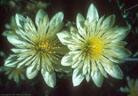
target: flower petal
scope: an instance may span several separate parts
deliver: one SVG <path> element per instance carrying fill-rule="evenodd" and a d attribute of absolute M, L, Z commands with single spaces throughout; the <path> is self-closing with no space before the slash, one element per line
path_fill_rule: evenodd
<path fill-rule="evenodd" d="M 87 20 L 88 18 L 89 22 L 91 22 L 96 19 L 98 20 L 99 18 L 99 16 L 96 8 L 92 3 L 88 9 L 87 16 Z"/>
<path fill-rule="evenodd" d="M 79 13 L 78 12 L 76 19 L 76 26 L 77 24 L 78 32 L 79 32 L 81 36 L 85 36 L 86 34 L 85 30 L 84 29 L 84 22 L 85 20 L 83 16 Z"/>
<path fill-rule="evenodd" d="M 112 27 L 115 23 L 115 15 L 110 15 L 112 16 L 109 16 L 105 19 L 101 25 L 101 29 L 106 28 L 104 27 L 108 28 Z"/>
<path fill-rule="evenodd" d="M 40 24 L 43 20 L 46 15 L 47 17 L 47 14 L 43 11 L 45 10 L 40 9 L 37 13 L 36 15 L 35 22 L 38 28 L 40 25 Z"/>
<path fill-rule="evenodd" d="M 101 87 L 103 83 L 103 76 L 99 70 L 97 68 L 96 71 L 92 72 L 91 75 L 92 78 L 94 82 L 97 87 Z"/>
<path fill-rule="evenodd" d="M 41 73 L 45 81 L 48 86 L 53 88 L 54 86 L 55 88 L 56 82 L 56 76 L 55 72 L 47 72 L 42 69 L 41 68 Z"/>
<path fill-rule="evenodd" d="M 126 27 L 121 27 L 117 28 L 114 32 L 116 32 L 114 33 L 118 35 L 115 37 L 120 37 L 115 40 L 116 41 L 120 41 L 124 39 L 128 34 L 129 33 L 129 29 Z"/>
<path fill-rule="evenodd" d="M 27 20 L 24 18 L 25 17 L 19 14 L 16 14 L 15 18 L 17 26 L 20 28 L 23 28 L 24 22 Z"/>
<path fill-rule="evenodd" d="M 83 75 L 79 73 L 81 71 L 79 69 L 75 69 L 73 72 L 72 80 L 73 84 L 73 86 L 76 86 L 81 85 L 79 84 L 83 81 L 84 77 Z"/>
<path fill-rule="evenodd" d="M 24 29 L 27 35 L 32 36 L 32 34 L 38 34 L 36 30 L 35 26 L 32 20 L 30 19 L 32 18 L 27 17 L 26 19 L 26 23 L 24 25 Z"/>
<path fill-rule="evenodd" d="M 27 64 L 31 61 L 33 62 L 32 59 L 33 61 L 33 56 L 29 56 L 25 58 L 24 58 L 21 60 L 20 61 L 17 66 L 17 68 L 19 68 L 26 65 Z"/>
<path fill-rule="evenodd" d="M 48 32 L 47 34 L 50 39 L 52 37 L 50 36 L 55 36 L 56 33 L 60 31 L 63 25 L 63 21 L 62 23 L 64 16 L 63 12 L 58 12 L 57 14 L 56 12 L 56 16 L 55 14 L 52 19 L 50 21 Z"/>
<path fill-rule="evenodd" d="M 31 65 L 30 63 L 26 70 L 26 75 L 28 79 L 32 79 L 37 75 L 39 70 L 37 70 L 37 64 L 41 63 L 40 62 L 38 58 L 36 58 L 32 61 L 34 62 L 31 62 Z"/>
<path fill-rule="evenodd" d="M 61 63 L 63 66 L 71 66 L 73 61 L 72 59 L 73 55 L 66 54 L 66 55 L 62 58 Z"/>
<path fill-rule="evenodd" d="M 106 65 L 106 67 L 104 67 L 106 72 L 113 77 L 117 79 L 122 79 L 123 77 L 123 73 L 119 66 L 115 64 L 116 65 L 110 66 L 111 65 Z"/>
<path fill-rule="evenodd" d="M 7 38 L 10 43 L 15 46 L 19 46 L 25 44 L 23 43 L 26 43 L 21 40 L 20 39 L 17 35 L 8 35 Z"/>
<path fill-rule="evenodd" d="M 69 33 L 70 32 L 64 31 L 63 32 L 57 33 L 58 38 L 62 44 L 67 45 L 67 44 L 72 42 L 68 41 L 72 38 L 71 37 Z"/>
<path fill-rule="evenodd" d="M 16 67 L 16 66 L 18 62 L 19 61 L 16 61 L 17 56 L 14 54 L 10 55 L 5 61 L 4 66 L 9 67 Z"/>
<path fill-rule="evenodd" d="M 83 66 L 83 70 L 82 71 L 83 75 L 87 75 L 86 74 L 88 71 L 89 70 L 91 69 L 87 66 L 90 66 L 90 61 L 86 59 L 85 60 Z"/>
<path fill-rule="evenodd" d="M 38 70 L 36 70 L 36 65 L 32 65 L 28 67 L 27 67 L 26 71 L 26 75 L 28 79 L 32 79 L 38 74 Z"/>
<path fill-rule="evenodd" d="M 45 10 L 40 9 L 37 13 L 35 20 L 36 26 L 37 24 L 38 31 L 41 35 L 45 35 L 45 32 L 46 34 L 49 26 L 49 20 L 48 15 L 43 11 Z"/>

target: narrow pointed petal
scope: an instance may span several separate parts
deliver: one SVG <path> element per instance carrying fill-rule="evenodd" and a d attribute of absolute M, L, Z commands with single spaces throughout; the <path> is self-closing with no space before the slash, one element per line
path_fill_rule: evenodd
<path fill-rule="evenodd" d="M 112 16 L 108 16 L 103 22 L 101 26 L 102 28 L 106 28 L 104 27 L 108 28 L 112 27 L 115 23 L 115 15 L 110 15 Z"/>
<path fill-rule="evenodd" d="M 64 16 L 63 12 L 60 12 L 56 13 L 53 17 L 50 22 L 50 26 L 52 27 L 53 25 L 56 26 L 61 23 L 62 23 Z"/>
<path fill-rule="evenodd" d="M 71 37 L 69 33 L 70 32 L 64 31 L 63 32 L 57 33 L 58 38 L 62 44 L 67 45 L 67 44 L 72 42 L 68 41 L 72 38 Z"/>
<path fill-rule="evenodd" d="M 101 87 L 103 83 L 103 76 L 100 71 L 97 70 L 97 71 L 91 73 L 91 78 L 92 76 L 93 81 L 97 87 Z"/>
<path fill-rule="evenodd" d="M 82 81 L 83 81 L 84 77 L 85 76 L 82 76 L 81 72 L 80 74 L 78 68 L 77 70 L 76 68 L 73 72 L 72 80 L 73 84 L 73 86 L 79 86 Z"/>
<path fill-rule="evenodd" d="M 26 71 L 26 75 L 28 79 L 32 79 L 38 74 L 38 70 L 36 69 L 36 65 L 32 65 L 28 67 L 27 67 Z"/>
<path fill-rule="evenodd" d="M 48 15 L 43 11 L 45 10 L 40 9 L 37 13 L 36 15 L 35 22 L 38 27 L 39 27 L 40 24 L 45 16 Z"/>
<path fill-rule="evenodd" d="M 89 74 L 86 74 L 86 81 L 89 82 L 91 77 L 90 76 Z"/>
<path fill-rule="evenodd" d="M 9 56 L 5 61 L 4 66 L 11 67 L 15 67 L 17 65 L 18 61 L 16 61 L 17 56 L 13 54 Z"/>
<path fill-rule="evenodd" d="M 24 22 L 27 20 L 24 18 L 25 17 L 19 14 L 16 14 L 15 18 L 17 26 L 20 28 L 22 28 L 24 24 Z"/>
<path fill-rule="evenodd" d="M 25 66 L 28 62 L 32 61 L 33 57 L 34 56 L 29 56 L 25 58 L 19 61 L 22 61 L 18 63 L 17 68 L 19 68 Z"/>
<path fill-rule="evenodd" d="M 117 79 L 122 79 L 123 77 L 123 73 L 119 66 L 118 65 L 114 65 L 110 66 L 111 65 L 106 65 L 106 67 L 104 67 L 107 73 L 113 77 Z"/>
<path fill-rule="evenodd" d="M 117 34 L 116 38 L 117 37 L 120 37 L 115 40 L 116 41 L 120 41 L 124 39 L 128 34 L 129 33 L 129 29 L 126 27 L 118 27 L 120 28 L 116 28 L 115 32 L 114 30 L 115 34 Z"/>
<path fill-rule="evenodd" d="M 92 3 L 88 9 L 87 16 L 87 20 L 88 18 L 89 22 L 91 22 L 96 19 L 97 21 L 99 18 L 99 16 L 96 8 Z"/>
<path fill-rule="evenodd" d="M 55 88 L 56 82 L 56 76 L 55 72 L 47 72 L 42 69 L 41 72 L 42 75 L 45 81 L 48 86 L 53 88 L 54 86 Z"/>
<path fill-rule="evenodd" d="M 72 61 L 73 63 L 72 57 L 73 55 L 66 54 L 63 58 L 62 57 L 61 64 L 64 66 L 68 66 L 72 65 Z"/>
<path fill-rule="evenodd" d="M 8 35 L 7 38 L 10 43 L 15 46 L 22 45 L 24 42 L 22 40 L 21 41 L 17 35 Z"/>
<path fill-rule="evenodd" d="M 56 35 L 58 31 L 59 32 L 63 26 L 63 21 L 62 23 L 64 16 L 63 12 L 58 12 L 58 14 L 57 12 L 55 16 L 53 16 L 53 17 L 50 21 L 48 32 L 48 34 L 47 32 L 48 37 L 52 38 L 50 37 L 56 36 L 55 33 Z"/>
<path fill-rule="evenodd" d="M 87 34 L 86 33 L 84 29 L 84 22 L 85 20 L 83 16 L 79 13 L 78 12 L 76 19 L 76 23 L 78 30 L 78 31 L 82 37 L 83 36 Z"/>

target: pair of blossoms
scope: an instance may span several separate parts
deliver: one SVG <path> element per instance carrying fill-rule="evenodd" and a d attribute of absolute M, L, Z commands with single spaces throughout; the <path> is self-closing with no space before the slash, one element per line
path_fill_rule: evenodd
<path fill-rule="evenodd" d="M 26 75 L 28 79 L 33 79 L 38 73 L 40 71 L 45 81 L 48 86 L 53 87 L 56 85 L 56 72 L 68 72 L 69 69 L 73 69 L 72 81 L 74 86 L 78 86 L 85 78 L 88 83 L 92 79 L 94 83 L 97 87 L 101 87 L 104 77 L 108 79 L 108 74 L 114 78 L 119 79 L 123 79 L 123 73 L 117 63 L 122 63 L 123 61 L 122 59 L 127 57 L 132 53 L 124 47 L 127 43 L 124 41 L 122 41 L 128 33 L 128 28 L 122 27 L 114 26 L 115 20 L 115 16 L 113 15 L 104 18 L 104 16 L 100 18 L 99 17 L 97 10 L 93 4 L 91 4 L 88 10 L 86 19 L 79 13 L 77 14 L 76 21 L 76 26 L 69 26 L 69 30 L 62 30 L 63 26 L 63 18 L 64 16 L 62 12 L 56 13 L 50 21 L 48 16 L 43 10 L 39 10 L 36 15 L 35 25 L 29 17 L 26 18 L 21 15 L 17 14 L 15 18 L 17 26 L 17 29 L 14 34 L 7 34 L 7 38 L 10 43 L 16 47 L 11 49 L 14 53 L 7 58 L 5 62 L 4 66 L 16 68 L 26 68 Z"/>

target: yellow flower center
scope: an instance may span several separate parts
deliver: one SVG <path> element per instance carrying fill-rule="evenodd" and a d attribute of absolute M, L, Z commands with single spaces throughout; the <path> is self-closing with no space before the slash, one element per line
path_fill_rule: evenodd
<path fill-rule="evenodd" d="M 45 41 L 41 41 L 37 43 L 36 42 L 35 51 L 37 52 L 41 54 L 41 55 L 46 54 L 48 55 L 56 53 L 56 51 L 59 47 L 60 48 L 59 42 L 56 40 L 51 41 L 47 40 L 43 40 Z"/>
<path fill-rule="evenodd" d="M 135 88 L 137 87 L 132 87 L 130 90 L 130 95 L 133 96 L 138 96 L 138 89 Z"/>
<path fill-rule="evenodd" d="M 88 55 L 92 58 L 96 58 L 100 56 L 102 53 L 104 49 L 104 43 L 105 45 L 104 41 L 102 41 L 99 37 L 96 37 L 88 39 L 86 47 L 87 46 L 86 48 L 85 46 L 85 50 L 87 50 L 86 53 L 87 51 L 87 55 Z"/>
<path fill-rule="evenodd" d="M 41 50 L 44 50 L 48 48 L 48 42 L 46 41 L 42 42 L 40 42 L 38 46 Z"/>

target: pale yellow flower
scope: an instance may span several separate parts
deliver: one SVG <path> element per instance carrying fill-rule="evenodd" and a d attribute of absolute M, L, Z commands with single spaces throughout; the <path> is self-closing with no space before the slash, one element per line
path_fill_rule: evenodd
<path fill-rule="evenodd" d="M 5 62 L 5 66 L 12 66 L 15 64 L 17 64 L 17 68 L 19 68 L 23 66 L 27 67 L 26 72 L 27 78 L 32 79 L 37 75 L 40 70 L 45 81 L 48 86 L 53 87 L 56 85 L 56 73 L 54 72 L 64 71 L 62 65 L 61 67 L 60 60 L 61 58 L 64 54 L 66 50 L 66 47 L 63 46 L 58 39 L 56 35 L 56 33 L 60 31 L 63 25 L 62 20 L 63 22 L 63 13 L 61 12 L 56 13 L 56 15 L 49 21 L 48 15 L 42 10 L 39 10 L 36 15 L 35 21 L 35 25 L 29 17 L 25 18 L 24 16 L 17 14 L 16 15 L 15 20 L 16 18 L 16 23 L 18 27 L 18 30 L 16 30 L 16 34 L 9 34 L 7 37 L 8 41 L 16 47 L 11 50 L 16 54 L 14 54 L 9 56 Z"/>
<path fill-rule="evenodd" d="M 91 4 L 88 10 L 86 20 L 79 12 L 77 15 L 76 20 L 76 24 L 77 28 L 72 26 L 70 28 L 70 32 L 64 31 L 60 33 L 57 34 L 58 37 L 62 44 L 67 45 L 70 50 L 70 52 L 63 57 L 61 63 L 65 66 L 71 66 L 73 70 L 74 69 L 72 78 L 73 84 L 74 86 L 78 86 L 83 80 L 85 77 L 88 83 L 89 82 L 91 77 L 96 85 L 96 86 L 101 87 L 101 86 L 103 82 L 103 77 L 108 77 L 107 73 L 113 77 L 118 79 L 122 79 L 123 75 L 122 71 L 121 70 L 117 64 L 123 62 L 122 59 L 129 56 L 131 52 L 124 47 L 127 43 L 124 41 L 122 41 L 126 36 L 128 33 L 128 28 L 122 27 L 114 26 L 115 20 L 115 15 L 107 16 L 109 17 L 104 18 L 104 16 L 100 18 L 99 17 L 97 10 L 93 4 Z"/>
<path fill-rule="evenodd" d="M 127 77 L 127 80 L 128 86 L 124 87 L 125 88 L 121 87 L 120 90 L 122 92 L 128 93 L 128 96 L 138 96 L 138 79 L 134 80 L 135 79 L 130 79 L 130 77 Z"/>

